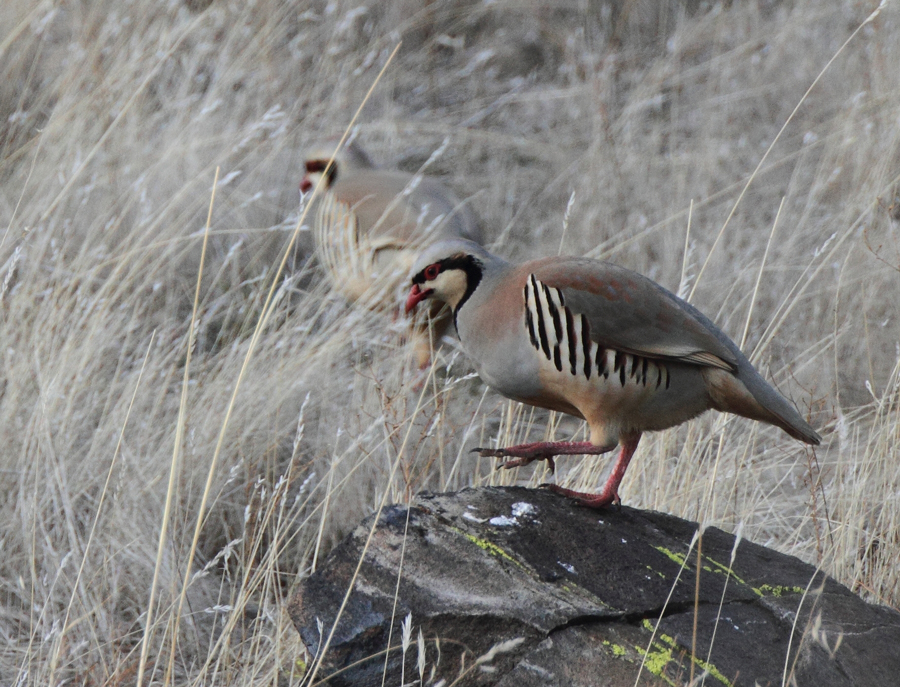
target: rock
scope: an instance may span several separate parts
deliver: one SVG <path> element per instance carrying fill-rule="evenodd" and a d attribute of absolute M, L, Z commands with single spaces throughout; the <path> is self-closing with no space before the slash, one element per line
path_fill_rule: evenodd
<path fill-rule="evenodd" d="M 306 582 L 290 604 L 290 614 L 311 657 L 328 644 L 316 677 L 336 686 L 399 685 L 418 681 L 419 631 L 424 639 L 424 685 L 496 685 L 500 687 L 678 685 L 689 682 L 696 608 L 695 679 L 706 671 L 705 685 L 768 685 L 867 686 L 897 684 L 900 679 L 900 613 L 867 603 L 808 564 L 742 539 L 736 549 L 734 536 L 710 527 L 702 535 L 699 604 L 695 604 L 697 549 L 690 546 L 698 525 L 669 515 L 626 508 L 598 511 L 575 506 L 572 501 L 547 491 L 516 488 L 481 488 L 419 497 L 411 508 L 393 506 L 385 509 L 373 531 L 373 517 L 365 520 Z M 401 622 L 410 614 L 412 632 L 405 659 L 401 650 Z M 354 584 L 334 633 L 328 640 L 352 579 Z M 389 633 L 391 650 L 384 660 Z"/>

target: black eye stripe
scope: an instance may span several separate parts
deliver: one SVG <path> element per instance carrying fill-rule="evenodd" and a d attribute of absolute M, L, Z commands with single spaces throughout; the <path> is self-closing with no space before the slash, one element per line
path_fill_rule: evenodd
<path fill-rule="evenodd" d="M 307 174 L 311 174 L 324 173 L 328 167 L 327 182 L 329 187 L 333 185 L 337 179 L 337 160 L 328 168 L 329 160 L 316 159 L 318 160 L 307 160 L 305 163 L 305 169 Z"/>
<path fill-rule="evenodd" d="M 442 259 L 424 268 L 413 277 L 412 282 L 420 284 L 429 281 L 437 277 L 441 272 L 457 269 L 464 271 L 470 278 L 470 284 L 480 282 L 482 266 L 480 262 L 472 256 L 465 254 Z M 477 278 L 472 279 L 477 273 Z M 436 271 L 431 272 L 432 268 Z"/>
<path fill-rule="evenodd" d="M 468 300 L 479 284 L 483 273 L 483 264 L 472 254 L 460 253 L 450 257 L 444 258 L 420 271 L 412 278 L 412 283 L 421 285 L 426 281 L 430 281 L 435 277 L 429 277 L 426 273 L 432 266 L 438 269 L 436 276 L 445 271 L 457 269 L 463 271 L 466 277 L 466 288 L 464 293 L 453 311 L 454 325 L 460 309 Z"/>

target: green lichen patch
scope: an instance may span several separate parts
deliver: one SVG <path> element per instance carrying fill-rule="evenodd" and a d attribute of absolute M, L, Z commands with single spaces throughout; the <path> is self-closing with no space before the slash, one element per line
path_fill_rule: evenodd
<path fill-rule="evenodd" d="M 764 584 L 757 588 L 752 589 L 761 596 L 765 596 L 780 597 L 787 594 L 803 594 L 805 590 L 802 587 L 796 586 L 774 585 Z"/>
<path fill-rule="evenodd" d="M 493 542 L 484 538 L 480 538 L 456 528 L 451 529 L 462 535 L 468 540 L 491 555 L 505 559 L 524 569 L 525 566 L 518 560 L 508 553 L 502 548 Z"/>
<path fill-rule="evenodd" d="M 626 649 L 624 646 L 610 642 L 609 640 L 603 640 L 602 642 L 603 646 L 607 648 L 614 656 L 619 657 L 624 657 L 626 653 Z"/>
<path fill-rule="evenodd" d="M 661 578 L 666 580 L 666 575 L 663 573 L 654 569 L 653 568 L 652 566 L 648 565 L 646 567 L 651 573 L 655 574 Z"/>
<path fill-rule="evenodd" d="M 673 687 L 678 687 L 678 683 L 666 674 L 665 669 L 673 660 L 672 649 L 663 647 L 657 643 L 654 643 L 649 650 L 639 646 L 634 647 L 639 654 L 644 657 L 643 667 L 661 679 L 667 684 Z"/>
<path fill-rule="evenodd" d="M 767 596 L 766 589 L 773 590 L 777 588 L 770 585 L 764 585 L 758 588 L 752 587 L 729 566 L 722 563 L 708 556 L 701 554 L 701 559 L 703 563 L 702 569 L 712 574 L 722 574 L 732 579 L 739 584 L 749 588 L 759 596 Z M 672 551 L 664 546 L 656 546 L 655 549 L 680 566 L 684 567 L 688 567 L 688 561 L 685 555 Z M 783 590 L 788 588 L 779 588 Z"/>
<path fill-rule="evenodd" d="M 656 673 L 650 665 L 651 653 L 655 662 L 655 666 L 659 667 L 659 662 L 664 655 L 668 655 L 669 660 L 673 660 L 673 651 L 684 652 L 684 655 L 692 660 L 694 664 L 727 687 L 733 687 L 733 683 L 713 664 L 693 656 L 689 656 L 683 647 L 679 646 L 673 637 L 662 632 L 656 632 L 656 640 L 653 644 L 652 651 L 646 651 L 647 658 L 644 665 L 652 672 L 668 682 L 668 678 L 664 675 Z M 652 633 L 655 629 L 653 623 L 648 619 L 644 619 L 642 623 L 643 627 Z M 661 667 L 665 669 L 665 663 Z"/>
<path fill-rule="evenodd" d="M 671 560 L 678 565 L 684 567 L 686 564 L 686 560 L 684 555 L 672 551 L 666 547 L 662 546 L 655 546 L 654 548 L 661 553 L 662 553 Z"/>

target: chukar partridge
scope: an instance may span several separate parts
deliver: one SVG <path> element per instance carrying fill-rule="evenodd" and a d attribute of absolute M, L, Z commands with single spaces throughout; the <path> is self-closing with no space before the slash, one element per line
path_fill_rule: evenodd
<path fill-rule="evenodd" d="M 817 446 L 821 439 L 790 403 L 762 378 L 736 345 L 697 309 L 642 275 L 608 263 L 577 257 L 552 257 L 512 265 L 471 242 L 451 239 L 426 248 L 412 268 L 412 286 L 405 304 L 408 313 L 426 298 L 450 305 L 461 342 L 483 380 L 504 396 L 528 404 L 566 413 L 586 420 L 590 430 L 589 442 L 541 442 L 496 449 L 474 449 L 483 455 L 510 459 L 502 467 L 514 467 L 545 459 L 553 469 L 553 456 L 601 454 L 621 447 L 611 473 L 600 494 L 592 495 L 552 486 L 553 490 L 576 498 L 585 505 L 600 508 L 619 501 L 617 490 L 643 432 L 671 428 L 712 408 L 774 425 L 801 441 Z"/>
<path fill-rule="evenodd" d="M 436 180 L 418 175 L 376 168 L 367 154 L 353 142 L 341 149 L 330 167 L 328 163 L 334 153 L 335 143 L 311 151 L 305 162 L 305 174 L 300 185 L 303 194 L 313 190 L 323 177 L 324 193 L 316 203 L 313 225 L 314 237 L 319 258 L 336 290 L 351 303 L 361 300 L 371 308 L 388 310 L 396 307 L 397 295 L 415 258 L 424 247 L 438 240 L 455 237 L 481 241 L 481 230 L 473 212 L 448 189 Z M 431 348 L 427 322 L 420 322 L 414 329 L 415 347 L 420 366 L 424 366 L 430 358 Z M 430 309 L 433 337 L 438 341 L 449 325 L 449 315 L 437 316 L 443 304 L 437 303 Z"/>

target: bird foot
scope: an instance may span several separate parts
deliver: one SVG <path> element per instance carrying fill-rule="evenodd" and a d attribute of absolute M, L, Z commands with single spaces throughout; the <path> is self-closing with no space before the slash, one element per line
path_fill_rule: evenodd
<path fill-rule="evenodd" d="M 555 474 L 555 462 L 553 456 L 533 455 L 535 456 L 521 456 L 514 459 L 500 463 L 496 468 L 497 470 L 504 469 L 510 469 L 527 465 L 537 460 L 546 460 L 551 474 Z M 502 458 L 511 456 L 504 449 L 476 448 L 470 452 L 476 452 L 485 457 L 491 457 Z"/>
<path fill-rule="evenodd" d="M 622 505 L 619 496 L 615 489 L 606 488 L 599 494 L 593 494 L 567 489 L 554 484 L 544 483 L 540 487 L 574 499 L 576 504 L 582 506 L 594 509 L 601 509 L 612 505 L 618 508 Z"/>
<path fill-rule="evenodd" d="M 514 460 L 506 461 L 497 466 L 497 469 L 511 469 L 513 468 L 527 465 L 536 460 L 546 460 L 548 465 L 549 472 L 555 475 L 555 462 L 553 456 L 537 456 L 539 457 L 519 458 Z"/>
<path fill-rule="evenodd" d="M 533 444 L 526 444 L 504 448 L 474 448 L 470 452 L 477 452 L 483 457 L 506 458 L 514 458 L 498 465 L 496 469 L 510 469 L 527 465 L 537 460 L 546 460 L 551 474 L 555 474 L 555 464 L 554 457 L 559 453 L 557 444 L 541 442 Z"/>
<path fill-rule="evenodd" d="M 555 466 L 554 457 L 562 455 L 597 455 L 610 451 L 613 447 L 597 446 L 587 442 L 537 442 L 496 449 L 488 448 L 474 448 L 471 452 L 479 452 L 483 457 L 511 458 L 515 459 L 501 464 L 498 468 L 509 469 L 526 465 L 536 460 L 546 460 L 551 473 L 555 473 Z"/>

